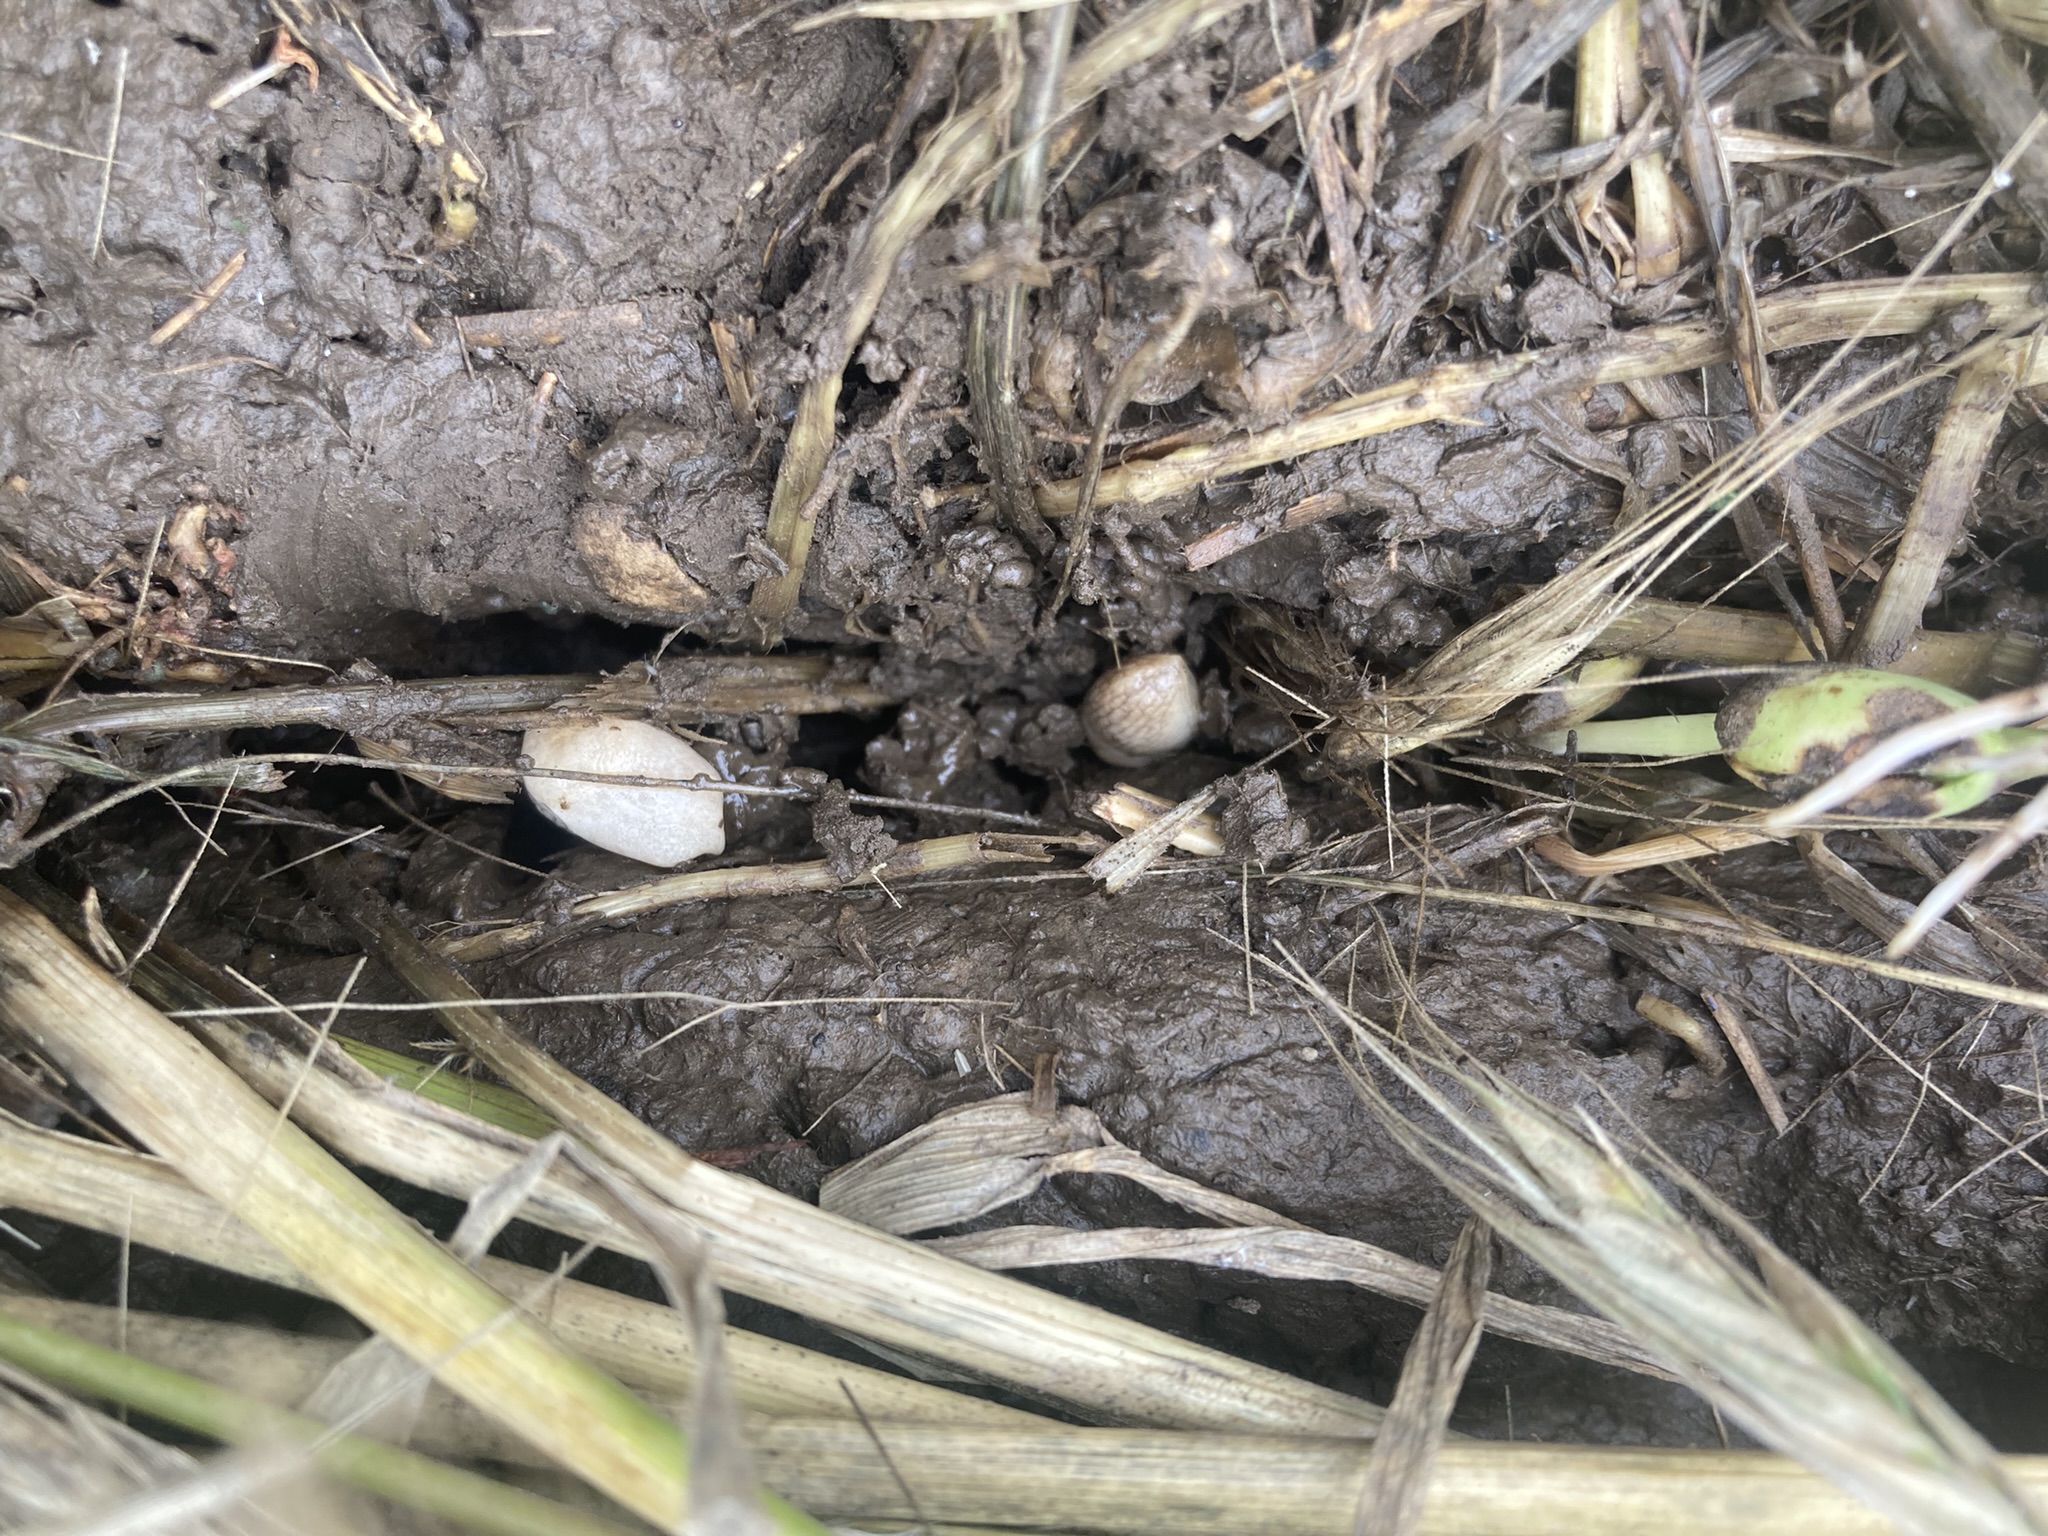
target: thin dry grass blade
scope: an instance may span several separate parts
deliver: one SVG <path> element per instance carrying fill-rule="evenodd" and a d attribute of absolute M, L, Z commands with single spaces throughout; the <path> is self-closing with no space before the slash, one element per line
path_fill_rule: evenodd
<path fill-rule="evenodd" d="M 1437 1293 L 1441 1277 L 1434 1269 L 1373 1245 L 1308 1229 L 1277 1212 L 1161 1169 L 1110 1136 L 1091 1111 L 1075 1104 L 1041 1115 L 1021 1093 L 947 1111 L 872 1154 L 828 1175 L 819 1197 L 823 1207 L 888 1231 L 907 1234 L 965 1223 L 1029 1196 L 1054 1177 L 1066 1174 L 1114 1175 L 1130 1180 L 1193 1213 L 1227 1225 L 1227 1229 L 1126 1229 L 1091 1231 L 1043 1227 L 1011 1227 L 930 1241 L 928 1247 L 987 1269 L 1014 1269 L 1142 1258 L 1194 1263 L 1273 1277 L 1346 1283 L 1423 1306 Z M 1648 1374 L 1668 1375 L 1619 1330 L 1602 1320 L 1491 1295 L 1486 1300 L 1487 1324 L 1501 1334 Z"/>
<path fill-rule="evenodd" d="M 1899 964 L 1785 938 L 1753 924 L 1707 925 L 1649 911 L 1561 899 L 1358 876 L 1288 873 L 1273 878 L 1312 881 L 1401 896 L 1535 912 L 1682 934 L 1710 942 L 1723 943 L 1953 994 L 2048 1013 L 2048 992 Z"/>
<path fill-rule="evenodd" d="M 1709 991 L 1701 994 L 1740 1064 L 1774 1131 L 1782 1137 L 1791 1126 L 1776 1088 L 1758 1052 L 1739 1008 L 1734 1002 L 1718 993 Z"/>
<path fill-rule="evenodd" d="M 1429 1267 L 1351 1239 L 1274 1227 L 1239 1227 L 1226 1229 L 1134 1228 L 1086 1231 L 1052 1227 L 1021 1226 L 928 1240 L 932 1249 L 986 1268 L 1003 1270 L 1141 1260 L 1191 1263 L 1277 1279 L 1344 1283 L 1426 1307 L 1441 1277 Z M 1669 1378 L 1673 1373 L 1621 1329 L 1602 1319 L 1490 1294 L 1486 1301 L 1485 1325 L 1493 1333 L 1641 1374 Z"/>
<path fill-rule="evenodd" d="M 543 1166 L 527 1136 L 388 1084 L 291 1016 L 272 1024 L 288 1046 L 216 1013 L 190 1020 L 187 1026 L 272 1103 L 291 1103 L 296 1119 L 355 1161 L 466 1201 L 488 1187 L 522 1199 L 520 1215 L 573 1236 L 641 1255 L 645 1236 L 612 1220 L 580 1173 Z M 8 1201 L 296 1289 L 307 1284 L 274 1251 L 159 1164 L 124 1155 L 96 1161 L 77 1157 L 81 1143 L 0 1117 L 0 1205 Z M 557 1336 L 628 1383 L 678 1398 L 694 1392 L 702 1370 L 697 1334 L 670 1309 L 485 1257 L 477 1265 L 504 1295 L 542 1299 L 546 1321 Z M 1017 1411 L 740 1330 L 727 1329 L 722 1352 L 734 1369 L 743 1406 L 757 1413 L 835 1416 L 845 1411 L 844 1387 L 851 1385 L 873 1416 L 886 1420 L 926 1417 L 938 1422 L 997 1422 L 1024 1417 Z M 164 945 L 137 968 L 136 985 L 161 1008 L 214 1005 L 233 983 L 175 945 Z M 66 904 L 56 890 L 17 874 L 25 893 L 59 913 Z"/>
<path fill-rule="evenodd" d="M 1535 839 L 1531 850 L 1578 877 L 1590 879 L 1646 868 L 1662 867 L 1675 862 L 1753 847 L 1777 840 L 1751 826 L 1740 824 L 1706 824 L 1679 832 L 1651 837 L 1597 854 L 1581 853 L 1562 836 L 1553 835 Z"/>
<path fill-rule="evenodd" d="M 271 10 L 290 30 L 299 44 L 339 67 L 365 99 L 403 128 L 415 144 L 435 151 L 441 162 L 446 195 L 466 198 L 482 184 L 482 175 L 462 151 L 448 148 L 443 129 L 429 110 L 375 52 L 351 12 L 329 0 L 271 0 Z"/>
<path fill-rule="evenodd" d="M 1095 796 L 1087 807 L 1090 814 L 1125 832 L 1140 832 L 1174 809 L 1177 802 L 1120 782 L 1113 790 Z M 1205 814 L 1178 828 L 1172 839 L 1172 847 L 1202 857 L 1216 857 L 1222 854 L 1224 847 L 1219 821 L 1212 815 Z"/>
<path fill-rule="evenodd" d="M 764 1532 L 772 1525 L 761 1499 L 749 1451 L 740 1433 L 739 1408 L 723 1349 L 724 1311 L 701 1237 L 627 1178 L 580 1148 L 570 1148 L 570 1159 L 595 1183 L 615 1218 L 644 1237 L 651 1264 L 671 1306 L 688 1324 L 699 1369 L 687 1416 L 691 1450 L 689 1504 L 685 1525 L 691 1531 L 747 1533 Z"/>
<path fill-rule="evenodd" d="M 1950 927 L 1941 920 L 1999 865 L 2027 843 L 2048 832 L 2048 789 L 2042 790 L 2008 820 L 2003 827 L 1981 839 L 1961 863 L 1930 892 L 1887 942 L 1886 955 L 1895 959 L 1913 951 L 1918 945 Z M 1938 957 L 1946 945 L 1933 945 Z"/>
<path fill-rule="evenodd" d="M 921 22 L 981 19 L 1022 14 L 1054 8 L 1069 0 L 851 0 L 826 12 L 798 21 L 790 30 L 800 33 L 841 21 L 859 19 L 882 19 Z"/>
<path fill-rule="evenodd" d="M 1283 972 L 1322 1007 L 1361 1055 L 1353 1079 L 1364 1102 L 1405 1149 L 1486 1220 L 1593 1306 L 1653 1347 L 1698 1391 L 1762 1442 L 1800 1460 L 1916 1536 L 2037 1536 L 2048 1527 L 1988 1447 L 1890 1348 L 1756 1231 L 1689 1179 L 1685 1185 L 1764 1273 L 1764 1282 L 1705 1229 L 1686 1219 L 1582 1114 L 1579 1126 L 1461 1052 L 1465 1065 L 1452 1065 L 1454 1044 L 1437 1032 L 1411 990 L 1404 1019 L 1412 1045 L 1403 1045 L 1337 1001 L 1292 964 Z M 1426 1129 L 1393 1104 L 1377 1084 L 1382 1073 L 1419 1098 L 1445 1129 Z"/>
<path fill-rule="evenodd" d="M 516 922 L 476 934 L 443 940 L 436 947 L 437 954 L 465 963 L 503 957 L 590 928 L 680 903 L 841 889 L 875 883 L 884 884 L 988 864 L 1047 861 L 1049 846 L 1070 845 L 1074 839 L 994 833 L 969 833 L 917 841 L 900 846 L 880 866 L 848 881 L 826 860 L 682 871 L 616 890 L 580 897 L 570 904 L 565 920 Z"/>
<path fill-rule="evenodd" d="M 373 1336 L 338 1360 L 296 1406 L 324 1423 L 344 1425 L 378 1439 L 409 1446 L 433 1379 L 415 1366 L 385 1338 Z M 475 1194 L 446 1245 L 450 1252 L 472 1270 L 561 1150 L 563 1139 L 558 1132 L 541 1140 L 528 1157 Z M 542 1294 L 539 1289 L 516 1299 L 530 1306 Z M 280 1112 L 289 1113 L 290 1096 Z"/>
<path fill-rule="evenodd" d="M 1367 1476 L 1355 1536 L 1413 1536 L 1421 1527 L 1431 1470 L 1445 1440 L 1449 1419 L 1478 1344 L 1492 1262 L 1492 1233 L 1475 1217 L 1465 1225 L 1446 1265 L 1441 1284 L 1410 1347 Z"/>

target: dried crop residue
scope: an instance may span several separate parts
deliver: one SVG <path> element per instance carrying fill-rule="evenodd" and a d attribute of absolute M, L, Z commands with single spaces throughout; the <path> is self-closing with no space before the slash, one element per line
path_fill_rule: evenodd
<path fill-rule="evenodd" d="M 1456 9 L 1327 123 L 1358 183 L 1306 174 L 1299 104 L 1254 119 L 1244 102 L 1289 61 L 1322 60 L 1347 11 L 1247 6 L 1118 76 L 1058 158 L 1037 231 L 988 219 L 985 182 L 910 237 L 842 381 L 801 598 L 782 635 L 838 657 L 899 707 L 825 720 L 710 721 L 704 751 L 734 781 L 807 799 L 730 797 L 726 863 L 809 862 L 861 879 L 904 842 L 979 828 L 974 810 L 1100 836 L 1078 809 L 1119 780 L 1087 753 L 1075 706 L 1114 658 L 1184 649 L 1204 683 L 1197 748 L 1136 776 L 1172 800 L 1224 778 L 1225 859 L 1103 895 L 1067 859 L 888 889 L 688 905 L 480 969 L 497 994 L 680 988 L 742 1005 L 587 1004 L 522 1013 L 548 1049 L 671 1136 L 796 1191 L 948 1107 L 1017 1088 L 1054 1052 L 1059 1090 L 1158 1163 L 1316 1225 L 1440 1262 L 1462 1210 L 1374 1128 L 1311 1008 L 1243 953 L 1289 954 L 1390 1027 L 1420 1007 L 1479 1058 L 1545 1098 L 1636 1129 L 1744 1211 L 1895 1339 L 2048 1369 L 2039 1216 L 2048 1174 L 2024 1146 L 2043 1116 L 2032 1021 L 2018 1011 L 1753 954 L 1714 939 L 1267 879 L 1261 866 L 1370 867 L 1386 843 L 1370 799 L 1494 819 L 1563 782 L 1438 751 L 1345 785 L 1296 736 L 1308 716 L 1228 647 L 1255 626 L 1299 637 L 1308 697 L 1382 684 L 1649 512 L 1752 431 L 1731 362 L 1596 385 L 1597 360 L 1653 324 L 1720 321 L 1699 228 L 1682 219 L 1683 273 L 1643 282 L 1566 216 L 1572 179 L 1538 167 L 1572 98 L 1569 54 L 1516 101 L 1491 101 L 1495 48 L 1516 53 L 1521 12 Z M 367 36 L 483 174 L 476 234 L 448 242 L 434 164 L 338 76 L 293 70 L 211 109 L 207 100 L 267 55 L 272 13 L 257 0 L 0 0 L 0 131 L 0 217 L 0 536 L 61 582 L 127 599 L 147 563 L 180 604 L 139 646 L 108 647 L 84 682 L 152 682 L 178 640 L 410 674 L 617 667 L 656 646 L 756 646 L 749 594 L 783 567 L 767 517 L 791 428 L 873 221 L 934 135 L 1007 77 L 967 31 L 847 23 L 798 34 L 757 5 L 399 1 L 363 8 Z M 1874 22 L 1799 0 L 1797 26 L 1711 39 L 1710 57 L 1764 40 L 1715 103 L 1812 151 L 1739 169 L 1757 287 L 1899 279 L 1982 169 L 1911 67 L 1869 75 Z M 1068 612 L 1044 612 L 1067 553 L 989 495 L 962 358 L 974 293 L 1023 291 L 1015 406 L 1047 504 L 1072 491 L 1097 440 L 1111 478 L 1181 449 L 1241 445 L 1371 390 L 1415 413 L 1378 435 L 1240 466 L 1154 500 L 1102 497 Z M 360 829 L 367 868 L 433 931 L 552 916 L 643 871 L 547 840 L 529 808 L 456 810 L 392 776 L 382 785 L 455 842 L 424 839 L 350 778 L 305 774 L 287 804 Z M 1152 1320 L 1384 1397 L 1415 1314 L 1350 1292 L 1150 1263 L 1044 1277 Z M 1798 471 L 1852 610 L 1894 546 L 1927 457 L 1940 386 L 1882 403 L 1801 452 Z M 332 998 L 354 943 L 297 890 L 261 826 L 233 823 L 234 878 L 194 882 L 170 933 L 300 999 Z M 1698 1402 L 1657 1384 L 1489 1343 L 1460 1427 L 1554 1437 L 1712 1441 Z M 2009 425 L 1929 622 L 2038 634 L 2048 435 Z M 1612 894 L 1720 909 L 1850 953 L 1872 947 L 1781 848 L 1625 879 Z M 56 849 L 51 861 L 136 913 L 160 912 L 193 841 L 184 823 L 144 802 Z M 1705 1017 L 1707 990 L 1740 1008 L 1795 1123 L 1778 1139 L 1740 1077 L 1720 1080 L 1634 1010 L 1645 990 Z M 1716 526 L 1664 571 L 1655 595 L 1779 612 L 1753 552 Z M 2039 984 L 2043 882 L 2031 866 L 1984 888 L 1970 939 L 1991 964 Z M 1123 1185 L 1087 1178 L 991 1219 L 1150 1225 L 1185 1219 Z M 2006 283 L 2026 237 L 1992 205 L 1934 276 Z M 505 760 L 512 733 L 409 725 L 405 746 L 452 764 Z M 1810 417 L 1858 371 L 1964 343 L 1968 336 L 1878 337 L 1800 404 Z M 1861 838 L 1854 862 L 1893 900 L 1918 900 L 1926 871 Z M 1527 366 L 1451 410 L 1430 395 L 1448 368 L 1507 358 Z M 1459 100 L 1499 107 L 1463 163 L 1432 150 Z M 1511 855 L 1457 879 L 1525 895 L 1560 877 Z M 1834 353 L 1825 343 L 1770 356 L 1786 400 Z M 1661 819 L 1739 790 L 1695 775 L 1643 812 Z M 220 742 L 118 743 L 125 761 L 162 767 Z M 175 337 L 150 339 L 237 256 L 244 263 Z M 1498 1283 L 1534 1300 L 1563 1298 L 1518 1261 Z M 1132 11 L 1089 7 L 1078 48 Z M 546 884 L 469 850 L 544 866 Z M 1575 834 L 1596 824 L 1571 783 Z M 372 969 L 358 995 L 400 995 Z"/>
<path fill-rule="evenodd" d="M 563 994 L 621 985 L 790 1004 L 711 1016 L 664 1040 L 711 1005 L 617 1004 L 551 1009 L 533 1019 L 545 1047 L 688 1147 L 773 1147 L 801 1137 L 809 1150 L 764 1152 L 750 1171 L 804 1193 L 822 1171 L 882 1145 L 948 1107 L 1026 1086 L 1032 1061 L 1056 1050 L 1061 1094 L 1094 1109 L 1113 1133 L 1163 1165 L 1316 1226 L 1440 1262 L 1461 1225 L 1462 1208 L 1379 1132 L 1340 1070 L 1319 1014 L 1261 969 L 1249 1007 L 1241 951 L 1243 908 L 1233 872 L 1164 875 L 1111 899 L 1068 877 L 701 905 L 489 968 L 496 992 Z M 1691 940 L 1433 902 L 1417 924 L 1411 905 L 1258 877 L 1254 868 L 1248 920 L 1262 954 L 1284 948 L 1362 1011 L 1391 1025 L 1417 1005 L 1478 1057 L 1541 1096 L 1635 1128 L 1770 1229 L 1826 1280 L 1909 1345 L 2048 1362 L 2048 1336 L 2039 1325 L 2038 1224 L 2013 1212 L 2038 1175 L 2012 1158 L 1936 1206 L 1935 1196 L 1999 1150 L 1999 1079 L 2027 1050 L 2024 1024 L 1988 1021 L 1956 1001 Z M 1334 1286 L 1272 1285 L 1169 1265 L 1122 1265 L 1055 1273 L 1057 1284 L 1174 1326 L 1220 1330 L 1254 1352 L 1335 1381 L 1385 1385 L 1414 1314 Z M 1489 1423 L 1506 1382 L 1524 1429 L 1686 1441 L 1705 1433 L 1695 1401 L 1650 1384 L 1503 1344 L 1489 1349 L 1468 1411 Z M 1711 989 L 1741 1006 L 1797 1128 L 1779 1140 L 1739 1077 L 1719 1079 L 1634 1012 L 1633 999 L 1654 988 L 1706 1015 L 1693 989 Z M 1091 1178 L 984 1220 L 1174 1226 L 1186 1220 L 1130 1186 Z M 462 862 L 437 854 L 417 857 L 406 889 L 423 917 L 446 911 L 440 882 L 462 884 L 461 914 L 487 921 Z M 1729 900 L 1781 918 L 1782 867 L 1764 853 L 1726 862 Z M 1975 1127 L 1879 1052 L 1850 1017 L 1869 1020 L 1907 1061 L 1942 1060 L 1944 1088 L 1988 1121 Z M 1854 933 L 1840 917 L 1802 910 L 1790 930 L 1809 941 L 1854 948 Z M 1542 1272 L 1516 1261 L 1499 1278 L 1511 1293 L 1570 1305 Z M 567 872 L 588 881 L 609 861 L 580 853 Z M 978 999 L 960 1004 L 891 1003 L 903 996 Z M 1654 1430 L 1634 1416 L 1645 1400 L 1657 1402 Z M 1974 1016 L 1969 1050 L 1950 1037 Z"/>

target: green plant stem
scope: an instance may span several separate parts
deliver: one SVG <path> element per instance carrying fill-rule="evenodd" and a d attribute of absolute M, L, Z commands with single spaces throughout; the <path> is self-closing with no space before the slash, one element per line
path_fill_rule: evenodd
<path fill-rule="evenodd" d="M 520 1135 L 539 1138 L 555 1128 L 555 1122 L 523 1095 L 496 1084 L 481 1082 L 465 1074 L 443 1070 L 418 1059 L 335 1034 L 332 1043 L 366 1068 L 399 1087 L 434 1102 L 475 1115 L 478 1119 Z"/>
<path fill-rule="evenodd" d="M 1720 754 L 1722 749 L 1716 730 L 1716 715 L 1707 713 L 1625 720 L 1601 720 L 1580 724 L 1567 731 L 1546 732 L 1526 739 L 1539 750 L 1563 755 L 1576 737 L 1576 750 L 1583 754 L 1613 754 L 1675 759 Z"/>
<path fill-rule="evenodd" d="M 557 1502 L 362 1436 L 336 1433 L 316 1419 L 267 1405 L 215 1385 L 25 1321 L 0 1311 L 0 1356 L 67 1390 L 120 1404 L 195 1433 L 227 1443 L 258 1444 L 287 1440 L 305 1445 L 310 1459 L 328 1474 L 391 1501 L 496 1536 L 627 1536 L 638 1528 Z"/>

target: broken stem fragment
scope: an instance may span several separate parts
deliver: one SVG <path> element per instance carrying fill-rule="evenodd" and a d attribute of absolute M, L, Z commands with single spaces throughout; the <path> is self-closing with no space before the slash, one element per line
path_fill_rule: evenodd
<path fill-rule="evenodd" d="M 1479 361 L 1442 364 L 1417 375 L 1340 400 L 1281 425 L 1105 469 L 1097 494 L 1103 503 L 1151 503 L 1257 468 L 1410 426 L 1483 413 L 1496 392 L 1536 391 L 1539 379 L 1554 378 L 1559 392 L 1686 372 L 1730 356 L 1726 331 L 1710 322 L 1684 321 L 1641 327 L 1594 351 L 1572 343 Z M 1948 310 L 1975 298 L 1987 304 L 1990 325 L 2021 328 L 2048 318 L 2048 310 L 2033 293 L 2033 274 L 1965 276 L 1846 282 L 1759 297 L 1757 311 L 1769 348 L 1776 350 L 1857 336 L 1901 335 L 1921 331 Z M 1190 557 L 1208 565 L 1279 531 L 1252 518 L 1206 534 Z M 1071 517 L 1079 499 L 1079 480 L 1064 480 L 1040 488 L 1039 507 L 1049 518 Z M 2021 387 L 2048 380 L 2048 357 L 2031 362 Z"/>
<path fill-rule="evenodd" d="M 1032 483 L 1033 454 L 1029 431 L 1019 412 L 1017 382 L 1023 344 L 1026 291 L 1023 281 L 1012 277 L 973 293 L 966 344 L 970 399 L 978 447 L 1000 519 L 1043 555 L 1052 552 L 1054 535 L 1037 510 Z M 1064 2 L 1026 17 L 1022 30 L 1025 79 L 1009 128 L 1014 157 L 999 178 L 990 202 L 990 221 L 998 241 L 1013 231 L 1019 239 L 1018 259 L 1036 256 L 1039 243 L 1039 212 L 1045 196 L 1048 137 L 1072 38 L 1075 6 Z"/>
<path fill-rule="evenodd" d="M 799 401 L 771 503 L 765 544 L 782 566 L 755 585 L 749 611 L 765 642 L 779 639 L 798 601 L 816 522 L 810 499 L 825 471 L 836 430 L 836 409 L 844 374 L 906 249 L 943 209 L 966 192 L 993 163 L 999 147 L 998 129 L 1015 107 L 1016 82 L 998 88 L 933 133 L 915 164 L 858 234 L 848 261 L 841 305 L 813 349 L 813 374 Z M 1116 75 L 1242 8 L 1249 0 L 1153 0 L 1104 29 L 1075 57 L 1062 78 L 1054 123 L 1085 107 Z"/>
<path fill-rule="evenodd" d="M 1962 532 L 1980 473 L 2007 412 L 2018 378 L 2030 372 L 2036 341 L 2006 342 L 1960 371 L 1936 435 L 1921 482 L 1889 567 L 1855 639 L 1850 658 L 1869 666 L 1892 667 L 1911 641 L 1943 568 Z"/>
<path fill-rule="evenodd" d="M 896 880 L 994 863 L 1049 861 L 1048 847 L 1073 844 L 1077 840 L 990 833 L 970 833 L 921 841 L 899 847 L 887 860 L 849 883 L 836 874 L 827 860 L 691 871 L 583 898 L 570 905 L 566 923 L 529 921 L 445 941 L 435 947 L 442 957 L 464 963 L 496 958 L 602 924 L 681 903 L 843 889 L 847 886 L 886 885 Z"/>

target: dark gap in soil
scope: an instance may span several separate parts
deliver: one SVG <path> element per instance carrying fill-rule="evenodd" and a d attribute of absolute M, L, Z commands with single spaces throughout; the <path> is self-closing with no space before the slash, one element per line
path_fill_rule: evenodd
<path fill-rule="evenodd" d="M 274 139 L 264 141 L 263 177 L 266 188 L 274 196 L 283 194 L 291 185 L 290 152 L 288 146 Z"/>
<path fill-rule="evenodd" d="M 893 729 L 897 712 L 892 710 L 880 716 L 859 719 L 842 715 L 813 715 L 802 718 L 789 757 L 792 766 L 819 770 L 848 783 L 859 774 L 867 744 L 878 737 L 886 735 Z"/>
<path fill-rule="evenodd" d="M 666 633 L 655 626 L 622 624 L 596 616 L 526 613 L 497 615 L 440 626 L 425 625 L 373 660 L 394 676 L 403 678 L 560 672 L 610 672 L 654 653 Z M 670 646 L 671 652 L 701 649 L 705 642 L 694 637 L 678 637 Z"/>
<path fill-rule="evenodd" d="M 304 1293 L 193 1264 L 142 1246 L 133 1246 L 129 1255 L 128 1304 L 133 1310 L 178 1312 L 219 1321 L 257 1321 L 277 1328 L 359 1338 L 362 1330 L 342 1308 Z M 9 1248 L 57 1296 L 112 1306 L 120 1300 L 120 1240 L 7 1208 L 3 1219 L 42 1246 L 28 1253 L 10 1241 Z"/>
<path fill-rule="evenodd" d="M 512 802 L 506 819 L 500 844 L 494 851 L 512 862 L 531 868 L 546 869 L 554 861 L 578 846 L 578 840 L 558 824 L 543 816 L 526 796 L 522 795 Z"/>

